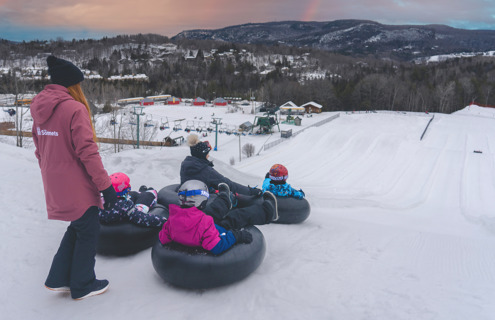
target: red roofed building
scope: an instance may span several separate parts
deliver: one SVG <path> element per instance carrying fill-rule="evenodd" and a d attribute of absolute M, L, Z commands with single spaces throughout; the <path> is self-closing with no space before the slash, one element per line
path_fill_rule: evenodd
<path fill-rule="evenodd" d="M 171 97 L 167 99 L 167 104 L 172 105 L 179 104 L 181 101 L 181 99 L 176 97 L 172 97 L 174 96 Z"/>
<path fill-rule="evenodd" d="M 147 98 L 145 98 L 141 100 L 140 103 L 141 106 L 154 105 L 154 100 Z"/>
<path fill-rule="evenodd" d="M 203 99 L 199 97 L 198 97 L 194 99 L 193 104 L 195 106 L 204 106 L 206 103 L 207 102 Z"/>
<path fill-rule="evenodd" d="M 222 98 L 216 98 L 214 101 L 214 105 L 217 106 L 226 106 L 227 104 L 227 100 L 226 100 Z"/>

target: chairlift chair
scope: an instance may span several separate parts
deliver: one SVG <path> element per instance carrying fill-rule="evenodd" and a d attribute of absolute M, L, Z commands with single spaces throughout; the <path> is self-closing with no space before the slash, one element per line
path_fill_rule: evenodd
<path fill-rule="evenodd" d="M 232 125 L 232 128 L 230 130 L 233 135 L 238 136 L 239 134 L 239 132 L 236 125 Z"/>
<path fill-rule="evenodd" d="M 194 125 L 194 121 L 188 121 L 187 120 L 186 127 L 185 131 L 189 133 L 189 132 L 194 131 L 195 131 Z M 192 122 L 192 124 L 190 123 Z"/>
<path fill-rule="evenodd" d="M 15 109 L 11 108 L 10 108 L 6 110 L 4 109 L 2 110 L 6 112 L 10 115 L 8 116 L 14 116 L 16 113 Z"/>
<path fill-rule="evenodd" d="M 218 131 L 220 133 L 227 133 L 227 129 L 226 125 L 222 125 Z"/>
<path fill-rule="evenodd" d="M 160 130 L 162 131 L 169 128 L 169 126 L 168 117 L 166 122 L 163 122 L 163 119 L 161 119 Z"/>
<path fill-rule="evenodd" d="M 147 115 L 146 116 L 146 121 L 144 125 L 144 127 L 153 127 L 154 125 L 153 121 L 152 120 L 152 116 L 153 115 L 149 114 Z"/>
<path fill-rule="evenodd" d="M 182 128 L 181 124 L 182 120 L 174 120 L 174 124 L 173 131 L 178 131 L 182 130 Z"/>

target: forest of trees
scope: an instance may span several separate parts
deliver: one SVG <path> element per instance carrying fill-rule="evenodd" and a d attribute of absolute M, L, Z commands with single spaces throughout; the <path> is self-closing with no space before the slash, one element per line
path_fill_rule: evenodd
<path fill-rule="evenodd" d="M 89 101 L 95 105 L 110 105 L 120 98 L 161 94 L 170 94 L 180 97 L 212 99 L 216 97 L 240 97 L 246 99 L 253 95 L 257 100 L 279 105 L 291 100 L 298 105 L 311 101 L 321 104 L 325 111 L 391 110 L 450 113 L 460 109 L 473 102 L 484 105 L 495 105 L 495 57 L 480 56 L 454 59 L 428 64 L 378 59 L 371 56 L 351 57 L 313 49 L 281 46 L 245 45 L 221 42 L 194 40 L 172 41 L 165 37 L 154 35 L 135 35 L 96 40 L 64 41 L 36 41 L 25 43 L 0 42 L 0 67 L 10 66 L 12 70 L 0 77 L 0 93 L 13 93 L 20 88 L 35 92 L 41 90 L 46 81 L 31 81 L 28 85 L 14 86 L 19 80 L 15 78 L 16 62 L 19 57 L 35 56 L 41 53 L 48 53 L 70 58 L 84 68 L 97 72 L 105 78 L 111 75 L 145 73 L 149 81 L 123 80 L 119 81 L 97 80 L 84 81 L 83 85 Z M 174 53 L 159 52 L 153 45 L 173 42 L 179 49 Z M 305 54 L 311 58 L 305 64 L 296 66 L 287 60 L 287 56 L 301 56 Z M 260 64 L 255 61 L 262 56 L 271 65 L 271 72 L 260 74 Z M 183 51 L 200 50 L 197 59 L 189 60 L 183 59 Z M 322 79 L 307 79 L 305 75 L 317 70 L 322 71 L 327 75 Z M 223 52 L 234 52 L 229 58 L 218 54 Z M 241 52 L 249 52 L 251 58 L 247 59 Z M 217 49 L 215 54 L 205 57 L 213 49 Z M 274 56 L 284 58 L 275 60 Z"/>

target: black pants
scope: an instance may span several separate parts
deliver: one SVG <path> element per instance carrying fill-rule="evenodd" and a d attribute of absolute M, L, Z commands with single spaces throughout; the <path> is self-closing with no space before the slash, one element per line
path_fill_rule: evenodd
<path fill-rule="evenodd" d="M 64 286 L 70 287 L 72 298 L 79 298 L 91 292 L 96 278 L 94 270 L 96 250 L 100 227 L 99 220 L 99 210 L 96 206 L 92 206 L 86 211 L 82 217 L 77 220 L 71 222 L 64 235 L 59 248 L 54 257 L 45 285 L 51 288 L 63 287 Z"/>
<path fill-rule="evenodd" d="M 232 192 L 241 194 L 245 195 L 249 195 L 251 194 L 249 189 L 248 187 L 235 182 L 232 182 L 232 184 L 228 186 L 230 187 Z"/>
<path fill-rule="evenodd" d="M 226 200 L 227 195 L 221 192 L 213 201 L 209 201 L 207 206 L 204 210 L 205 213 L 213 217 L 215 223 L 229 230 L 237 230 L 252 225 L 261 225 L 269 223 L 273 214 L 269 206 L 265 205 L 264 201 L 253 201 L 250 205 L 236 208 L 229 210 L 228 205 L 228 200 Z"/>

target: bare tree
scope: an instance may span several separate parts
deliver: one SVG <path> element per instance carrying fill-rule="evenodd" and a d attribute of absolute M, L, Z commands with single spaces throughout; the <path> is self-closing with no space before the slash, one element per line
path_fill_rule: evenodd
<path fill-rule="evenodd" d="M 454 95 L 455 84 L 452 80 L 451 82 L 444 85 L 440 86 L 437 87 L 436 94 L 438 98 L 439 104 L 439 111 L 443 113 L 448 113 L 452 104 L 453 99 Z"/>
<path fill-rule="evenodd" d="M 30 103 L 28 100 L 24 100 L 27 96 L 29 89 L 32 89 L 33 85 L 32 80 L 19 78 L 18 75 L 18 70 L 14 69 L 12 72 L 12 77 L 10 83 L 7 85 L 8 87 L 6 91 L 12 92 L 14 96 L 15 114 L 16 145 L 19 147 L 23 147 L 23 126 L 25 118 L 23 117 L 30 111 Z"/>
<path fill-rule="evenodd" d="M 255 151 L 255 147 L 254 145 L 250 143 L 246 143 L 242 148 L 242 152 L 245 156 L 249 158 L 250 157 L 254 155 Z"/>

